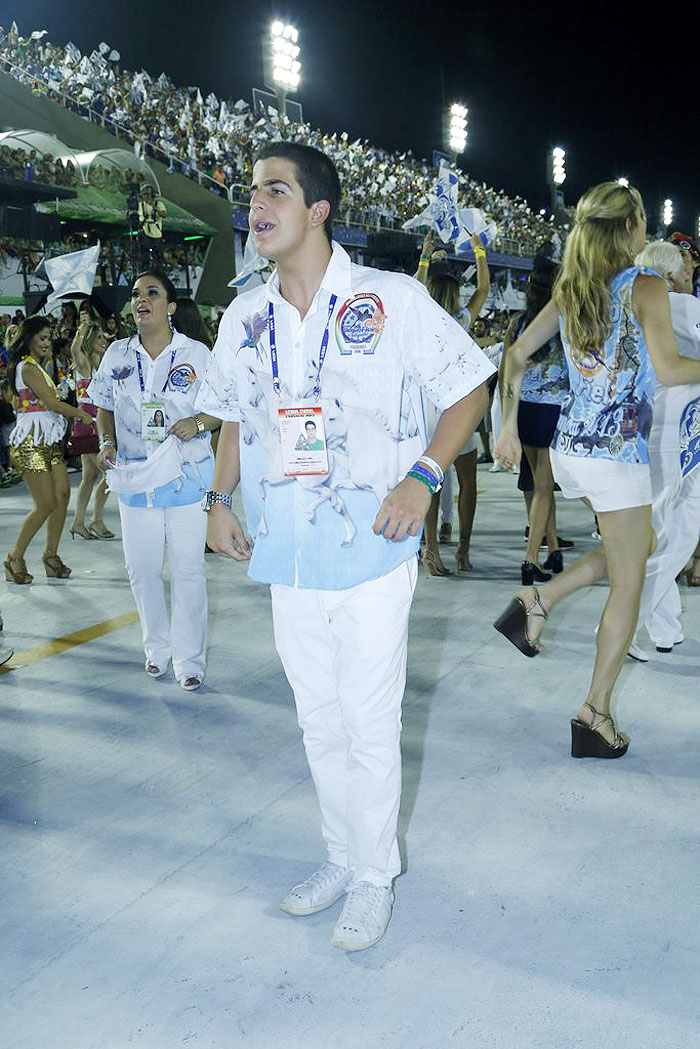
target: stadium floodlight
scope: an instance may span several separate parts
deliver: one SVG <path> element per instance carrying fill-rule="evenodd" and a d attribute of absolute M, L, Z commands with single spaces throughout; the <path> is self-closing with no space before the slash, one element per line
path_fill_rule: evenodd
<path fill-rule="evenodd" d="M 673 221 L 673 204 L 671 199 L 666 199 L 663 204 L 662 219 L 663 225 L 667 227 L 671 225 Z"/>
<path fill-rule="evenodd" d="M 564 182 L 566 178 L 565 163 L 565 158 L 566 154 L 563 148 L 557 146 L 552 149 L 552 181 L 555 186 L 561 186 Z"/>
<path fill-rule="evenodd" d="M 700 240 L 700 216 L 698 216 L 697 223 L 697 233 L 696 238 L 699 242 Z"/>
<path fill-rule="evenodd" d="M 629 187 L 629 180 L 625 177 L 620 177 L 615 181 L 621 186 L 627 188 Z"/>
<path fill-rule="evenodd" d="M 448 108 L 447 119 L 449 149 L 455 159 L 457 155 L 465 150 L 467 141 L 467 121 L 468 110 L 465 106 L 459 103 L 454 103 Z"/>
<path fill-rule="evenodd" d="M 298 42 L 298 30 L 293 26 L 277 20 L 272 23 L 270 30 L 270 54 L 273 83 L 280 99 L 289 91 L 294 91 L 299 85 L 301 78 L 300 48 Z"/>

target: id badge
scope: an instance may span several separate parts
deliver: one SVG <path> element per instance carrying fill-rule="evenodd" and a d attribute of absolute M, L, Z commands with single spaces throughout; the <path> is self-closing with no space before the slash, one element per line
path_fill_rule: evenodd
<path fill-rule="evenodd" d="M 321 406 L 307 408 L 279 408 L 279 418 L 283 469 L 285 476 L 324 475 L 328 474 L 328 458 L 324 424 Z"/>
<path fill-rule="evenodd" d="M 165 407 L 164 401 L 153 400 L 141 402 L 141 438 L 144 440 L 155 441 L 164 441 L 166 434 Z"/>

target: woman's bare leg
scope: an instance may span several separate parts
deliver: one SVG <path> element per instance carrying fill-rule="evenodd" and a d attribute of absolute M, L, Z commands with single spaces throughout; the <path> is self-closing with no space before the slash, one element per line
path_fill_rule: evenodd
<path fill-rule="evenodd" d="M 522 447 L 531 466 L 534 484 L 533 496 L 530 511 L 530 529 L 526 555 L 526 560 L 533 564 L 539 565 L 539 556 L 540 544 L 548 529 L 548 525 L 552 512 L 554 483 L 549 456 L 549 449 L 530 446 Z"/>
<path fill-rule="evenodd" d="M 33 507 L 26 516 L 20 528 L 15 545 L 10 552 L 10 557 L 14 559 L 24 557 L 27 547 L 38 531 L 54 510 L 56 506 L 54 487 L 51 474 L 28 470 L 24 472 L 23 477 L 32 497 Z"/>
<path fill-rule="evenodd" d="M 109 493 L 106 477 L 103 475 L 95 490 L 94 501 L 93 505 L 94 509 L 94 514 L 92 523 L 99 531 L 103 532 L 107 529 L 104 520 L 104 509 Z"/>
<path fill-rule="evenodd" d="M 455 463 L 455 468 L 458 480 L 458 506 L 459 540 L 458 550 L 456 556 L 461 556 L 466 564 L 470 564 L 469 557 L 470 545 L 477 500 L 477 450 L 457 456 Z"/>
<path fill-rule="evenodd" d="M 56 556 L 63 530 L 70 496 L 70 485 L 65 464 L 60 462 L 52 467 L 51 476 L 54 494 L 55 506 L 47 520 L 45 553 L 46 557 Z"/>
<path fill-rule="evenodd" d="M 597 651 L 593 674 L 587 698 L 589 705 L 604 715 L 610 715 L 611 695 L 634 633 L 638 615 L 647 559 L 656 542 L 652 527 L 651 505 L 597 514 L 607 560 L 610 591 L 601 619 L 597 635 Z M 609 720 L 597 730 L 610 742 L 614 737 L 614 728 Z M 590 725 L 594 717 L 589 707 L 582 706 L 578 713 L 579 719 Z"/>
<path fill-rule="evenodd" d="M 440 501 L 440 492 L 432 496 L 430 505 L 426 515 L 424 524 L 425 542 L 425 553 L 424 553 L 426 568 L 431 572 L 431 566 L 435 570 L 430 574 L 449 574 L 442 561 L 440 555 L 437 533 L 437 525 Z"/>
<path fill-rule="evenodd" d="M 95 455 L 81 455 L 82 475 L 81 483 L 77 491 L 74 515 L 71 527 L 76 531 L 85 530 L 85 516 L 90 497 L 100 472 L 97 466 Z"/>

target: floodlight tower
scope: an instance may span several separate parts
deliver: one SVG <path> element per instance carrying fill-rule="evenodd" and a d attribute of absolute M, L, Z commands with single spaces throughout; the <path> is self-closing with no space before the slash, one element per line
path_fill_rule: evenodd
<path fill-rule="evenodd" d="M 562 186 L 566 179 L 565 160 L 566 154 L 564 149 L 556 145 L 549 153 L 547 167 L 547 177 L 551 190 L 551 210 L 556 215 L 558 209 L 563 209 L 565 205 Z"/>
<path fill-rule="evenodd" d="M 667 198 L 663 201 L 662 216 L 662 222 L 667 231 L 673 221 L 673 205 L 672 200 Z"/>
<path fill-rule="evenodd" d="M 457 156 L 465 151 L 467 140 L 468 109 L 460 103 L 453 103 L 447 108 L 445 124 L 446 128 L 446 143 L 451 155 L 453 166 L 456 162 Z"/>
<path fill-rule="evenodd" d="M 615 181 L 621 186 L 627 188 L 629 187 L 629 180 L 625 177 L 620 177 Z"/>
<path fill-rule="evenodd" d="M 267 49 L 264 64 L 267 87 L 274 91 L 277 97 L 280 115 L 286 115 L 286 98 L 288 93 L 293 93 L 300 83 L 301 75 L 300 48 L 298 42 L 299 33 L 295 26 L 276 20 L 271 25 Z"/>

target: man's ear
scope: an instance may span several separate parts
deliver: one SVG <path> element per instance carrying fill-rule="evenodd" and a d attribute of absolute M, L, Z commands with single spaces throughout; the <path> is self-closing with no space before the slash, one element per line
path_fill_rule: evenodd
<path fill-rule="evenodd" d="M 311 210 L 311 222 L 314 227 L 322 226 L 326 221 L 330 212 L 330 206 L 329 202 L 325 200 L 321 200 L 314 203 Z"/>

